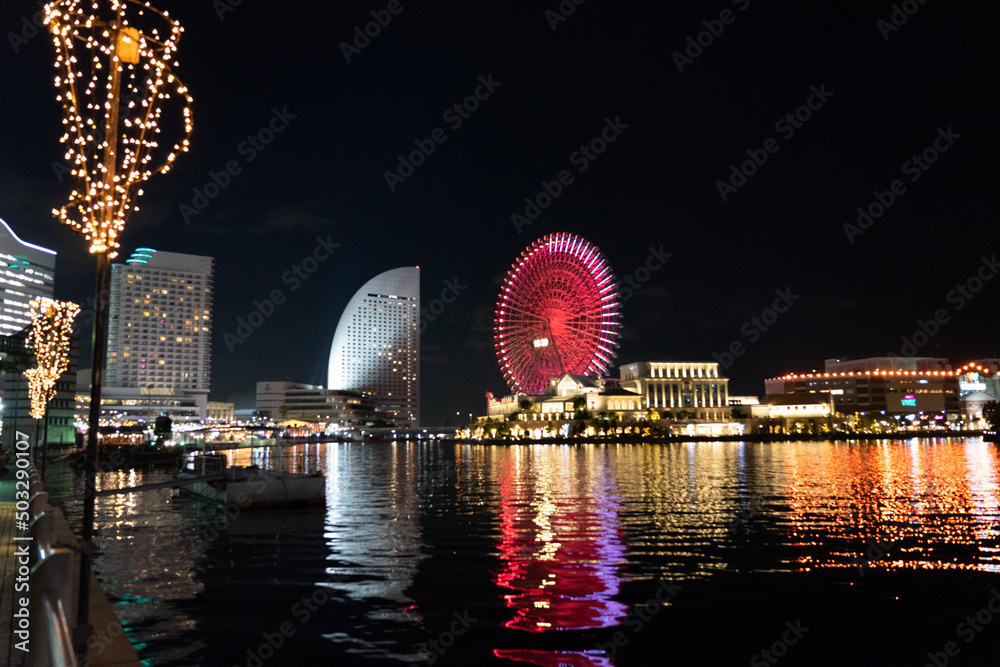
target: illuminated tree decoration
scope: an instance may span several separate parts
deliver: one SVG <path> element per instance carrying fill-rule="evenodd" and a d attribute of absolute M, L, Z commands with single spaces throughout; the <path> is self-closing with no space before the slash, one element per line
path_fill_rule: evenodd
<path fill-rule="evenodd" d="M 29 381 L 30 411 L 32 418 L 37 419 L 43 418 L 49 401 L 56 395 L 55 386 L 58 379 L 69 368 L 70 338 L 73 321 L 80 311 L 80 306 L 71 302 L 62 302 L 44 298 L 35 298 L 30 303 L 32 322 L 29 338 L 38 366 L 23 372 Z"/>
<path fill-rule="evenodd" d="M 599 249 L 578 236 L 558 232 L 544 237 L 529 246 L 512 266 L 502 286 L 495 311 L 494 324 L 495 347 L 501 369 L 512 391 L 540 395 L 547 389 L 549 379 L 568 373 L 587 375 L 593 373 L 603 374 L 611 364 L 620 331 L 620 300 L 614 276 Z"/>
<path fill-rule="evenodd" d="M 168 171 L 177 155 L 188 150 L 192 126 L 189 91 L 172 73 L 174 51 L 183 29 L 165 13 L 137 0 L 58 0 L 45 5 L 45 22 L 53 35 L 57 52 L 55 84 L 63 107 L 65 132 L 60 141 L 66 144 L 66 160 L 70 162 L 74 188 L 66 205 L 52 213 L 62 222 L 82 233 L 90 243 L 90 252 L 117 255 L 118 239 L 131 211 L 138 210 L 136 199 L 144 193 L 139 186 L 155 173 Z M 161 147 L 161 123 L 184 136 L 169 151 Z M 182 107 L 180 116 L 173 122 L 162 113 L 169 102 Z"/>

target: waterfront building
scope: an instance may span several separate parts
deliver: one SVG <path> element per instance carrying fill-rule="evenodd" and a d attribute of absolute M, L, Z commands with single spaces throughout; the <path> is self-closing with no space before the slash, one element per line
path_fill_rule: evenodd
<path fill-rule="evenodd" d="M 209 401 L 207 405 L 208 420 L 213 421 L 230 423 L 235 421 L 235 407 L 234 403 L 227 402 Z"/>
<path fill-rule="evenodd" d="M 950 369 L 947 359 L 933 358 L 910 358 L 883 357 L 842 362 L 838 360 L 827 360 L 826 372 L 818 373 L 791 374 L 766 380 L 765 387 L 769 403 L 774 403 L 777 395 L 827 393 L 832 397 L 835 412 L 841 415 L 869 415 L 873 413 L 899 416 L 924 414 L 927 419 L 943 421 L 949 414 L 953 420 L 959 413 L 959 394 L 958 373 Z M 882 368 L 883 362 L 890 368 Z"/>
<path fill-rule="evenodd" d="M 419 267 L 402 267 L 379 274 L 363 285 L 351 298 L 338 323 L 331 347 L 328 369 L 328 387 L 334 390 L 358 392 L 372 400 L 376 419 L 398 426 L 416 427 L 419 423 L 420 393 L 420 341 L 419 330 L 420 316 Z"/>
<path fill-rule="evenodd" d="M 207 402 L 201 403 L 202 394 L 189 395 L 184 392 L 162 387 L 132 387 L 106 386 L 102 388 L 100 425 L 128 426 L 151 424 L 161 415 L 167 415 L 176 423 L 194 423 L 204 421 L 207 417 Z M 92 369 L 85 369 L 78 372 L 76 378 L 76 418 L 80 427 L 85 429 L 89 418 Z"/>
<path fill-rule="evenodd" d="M 729 405 L 734 407 L 747 406 L 756 406 L 760 405 L 760 399 L 756 396 L 741 396 L 729 395 Z"/>
<path fill-rule="evenodd" d="M 827 390 L 808 393 L 792 393 L 769 396 L 767 404 L 750 406 L 750 415 L 753 419 L 752 428 L 758 432 L 787 433 L 797 431 L 831 431 L 835 425 L 836 412 L 832 394 Z"/>
<path fill-rule="evenodd" d="M 372 398 L 357 391 L 348 391 L 328 389 L 319 386 L 283 381 L 257 382 L 256 397 L 256 413 L 260 416 L 277 422 L 291 420 L 306 422 L 318 425 L 344 427 L 365 423 L 375 418 Z"/>
<path fill-rule="evenodd" d="M 694 419 L 712 422 L 729 421 L 731 414 L 728 392 L 728 378 L 721 376 L 716 362 L 657 362 L 649 361 L 621 365 L 620 370 L 622 388 L 638 393 L 642 398 L 641 409 L 691 412 Z"/>
<path fill-rule="evenodd" d="M 29 367 L 35 366 L 34 354 L 27 342 L 32 321 L 30 303 L 35 298 L 53 298 L 56 257 L 56 251 L 22 240 L 4 220 L 0 219 L 0 289 L 2 296 L 0 303 L 0 358 Z M 13 444 L 17 429 L 33 435 L 36 423 L 29 415 L 28 381 L 19 371 L 3 371 L 2 417 L 3 421 L 2 442 L 8 445 Z M 49 406 L 49 442 L 72 442 L 74 438 L 73 429 L 73 380 L 76 370 L 78 340 L 74 338 L 72 342 L 71 369 L 57 381 L 56 394 Z"/>
<path fill-rule="evenodd" d="M 717 362 L 653 362 L 628 363 L 620 367 L 621 378 L 609 381 L 596 377 L 567 374 L 550 380 L 546 396 L 518 394 L 495 399 L 492 394 L 487 394 L 487 416 L 478 420 L 482 424 L 487 419 L 515 422 L 515 429 L 539 438 L 557 431 L 567 436 L 572 422 L 580 420 L 592 422 L 585 435 L 592 435 L 597 425 L 609 421 L 625 433 L 638 433 L 658 422 L 658 432 L 679 435 L 718 436 L 739 434 L 744 426 L 733 420 L 728 393 L 728 378 L 720 376 Z"/>
<path fill-rule="evenodd" d="M 16 335 L 31 325 L 30 301 L 37 297 L 53 298 L 56 257 L 55 251 L 24 241 L 18 237 L 6 222 L 0 219 L 0 288 L 3 292 L 0 310 L 0 335 L 7 336 Z"/>
<path fill-rule="evenodd" d="M 1000 359 L 980 359 L 968 363 L 957 370 L 959 386 L 961 413 L 969 423 L 978 428 L 986 428 L 985 422 L 981 422 L 983 409 L 987 404 L 1000 401 Z"/>
<path fill-rule="evenodd" d="M 107 398 L 115 398 L 122 408 L 140 407 L 137 413 L 155 412 L 156 400 L 161 400 L 162 411 L 174 418 L 174 409 L 179 409 L 181 418 L 189 419 L 189 404 L 193 401 L 197 408 L 197 419 L 208 418 L 208 396 L 210 387 L 211 343 L 213 308 L 213 258 L 140 248 L 123 264 L 113 264 L 111 278 L 107 368 L 104 393 Z M 109 403 L 102 398 L 102 406 Z"/>
<path fill-rule="evenodd" d="M 824 372 L 829 373 L 875 371 L 943 371 L 952 369 L 948 359 L 939 357 L 906 357 L 884 356 L 853 359 L 826 359 L 824 363 Z"/>
<path fill-rule="evenodd" d="M 46 422 L 48 427 L 46 439 L 50 443 L 75 443 L 76 380 L 79 348 L 79 339 L 73 335 L 70 339 L 70 351 L 67 371 L 59 377 L 55 386 L 56 394 L 50 402 L 46 419 L 37 421 L 31 417 L 29 383 L 23 372 L 9 371 L 3 374 L 3 396 L 0 411 L 2 419 L 2 443 L 9 448 L 15 443 L 17 430 L 29 434 L 32 443 L 41 442 Z M 14 336 L 0 336 L 0 353 L 11 364 L 20 368 L 36 367 L 34 351 L 28 344 L 30 328 L 26 328 Z"/>

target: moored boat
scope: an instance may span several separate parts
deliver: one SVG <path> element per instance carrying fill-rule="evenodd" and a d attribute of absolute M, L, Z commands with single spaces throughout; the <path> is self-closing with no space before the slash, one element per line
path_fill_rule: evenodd
<path fill-rule="evenodd" d="M 234 504 L 244 509 L 261 509 L 279 506 L 322 504 L 325 499 L 325 478 L 321 473 L 307 474 L 290 473 L 264 469 L 254 466 L 227 466 L 225 455 L 209 454 L 195 456 L 192 465 L 180 472 L 179 479 L 192 481 L 182 487 L 193 494 L 223 504 Z"/>

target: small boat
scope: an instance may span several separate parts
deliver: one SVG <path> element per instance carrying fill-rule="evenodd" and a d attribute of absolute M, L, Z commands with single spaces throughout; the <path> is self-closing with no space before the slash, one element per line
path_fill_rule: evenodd
<path fill-rule="evenodd" d="M 322 504 L 325 500 L 326 481 L 322 473 L 308 474 L 289 473 L 264 469 L 254 466 L 227 466 L 225 455 L 217 454 L 195 455 L 192 465 L 179 473 L 179 480 L 185 482 L 181 488 L 195 495 L 223 504 L 234 504 L 246 510 L 302 505 Z"/>

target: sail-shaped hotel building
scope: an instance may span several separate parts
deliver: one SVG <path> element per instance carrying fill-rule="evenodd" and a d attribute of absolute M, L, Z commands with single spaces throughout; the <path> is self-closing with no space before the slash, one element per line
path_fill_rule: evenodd
<path fill-rule="evenodd" d="M 419 329 L 420 316 L 419 267 L 400 267 L 377 275 L 362 286 L 351 298 L 340 319 L 333 339 L 328 368 L 328 385 L 329 389 L 358 391 L 373 398 L 375 417 L 392 425 L 417 427 L 419 423 L 420 336 Z"/>

